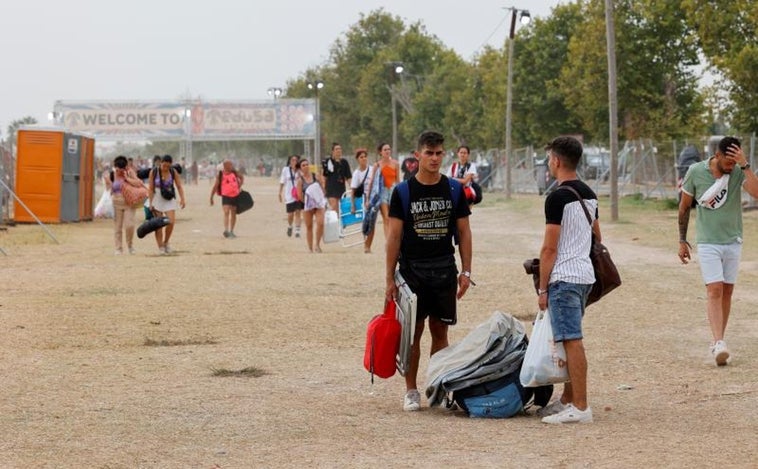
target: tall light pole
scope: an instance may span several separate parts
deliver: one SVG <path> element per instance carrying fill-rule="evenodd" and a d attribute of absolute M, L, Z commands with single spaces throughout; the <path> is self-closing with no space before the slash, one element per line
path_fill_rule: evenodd
<path fill-rule="evenodd" d="M 277 100 L 283 93 L 282 88 L 276 87 L 270 87 L 267 91 L 268 95 L 273 97 L 275 104 Z M 275 132 L 277 135 L 274 136 L 274 159 L 278 158 L 278 133 L 278 129 L 275 121 Z M 278 106 L 275 106 L 275 113 L 278 114 Z"/>
<path fill-rule="evenodd" d="M 605 6 L 606 28 L 608 75 L 609 105 L 609 131 L 611 156 L 610 161 L 610 179 L 611 185 L 610 189 L 611 209 L 611 219 L 618 222 L 618 185 L 617 166 L 618 144 L 617 77 L 617 73 L 615 48 L 615 31 L 613 2 L 610 0 L 605 0 Z"/>
<path fill-rule="evenodd" d="M 184 111 L 185 131 L 185 164 L 191 163 L 192 159 L 192 146 L 191 133 L 192 129 L 191 118 L 192 111 L 191 110 L 191 105 L 192 104 L 188 103 Z"/>
<path fill-rule="evenodd" d="M 391 62 L 387 64 L 391 67 L 391 83 L 389 90 L 391 95 L 392 117 L 392 150 L 396 156 L 398 155 L 397 148 L 397 101 L 396 76 L 401 76 L 404 71 L 404 66 L 402 62 Z"/>
<path fill-rule="evenodd" d="M 512 166 L 512 153 L 511 130 L 512 124 L 511 120 L 512 110 L 512 80 L 514 41 L 517 15 L 520 13 L 520 20 L 523 25 L 529 24 L 531 18 L 528 10 L 522 10 L 512 7 L 505 8 L 511 11 L 511 19 L 508 42 L 508 59 L 506 109 L 505 125 L 506 163 L 506 198 L 510 200 L 512 193 L 512 184 L 511 180 Z"/>
<path fill-rule="evenodd" d="M 320 142 L 321 138 L 320 133 L 320 125 L 321 127 L 320 118 L 320 105 L 319 92 L 325 86 L 323 80 L 316 80 L 314 81 L 308 81 L 306 84 L 308 89 L 314 91 L 316 102 L 316 112 L 315 116 L 316 124 L 316 135 L 314 147 L 314 163 L 320 168 L 321 160 L 321 155 Z"/>

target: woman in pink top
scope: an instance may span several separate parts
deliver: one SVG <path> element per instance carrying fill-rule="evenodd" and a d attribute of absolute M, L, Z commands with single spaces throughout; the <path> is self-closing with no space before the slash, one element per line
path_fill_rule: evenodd
<path fill-rule="evenodd" d="M 244 181 L 244 177 L 236 171 L 231 160 L 226 159 L 223 163 L 223 169 L 218 174 L 210 195 L 210 205 L 214 206 L 214 194 L 221 195 L 224 218 L 224 229 L 223 236 L 226 238 L 235 238 L 234 229 L 236 224 L 237 210 L 237 199 L 241 191 L 241 186 Z"/>

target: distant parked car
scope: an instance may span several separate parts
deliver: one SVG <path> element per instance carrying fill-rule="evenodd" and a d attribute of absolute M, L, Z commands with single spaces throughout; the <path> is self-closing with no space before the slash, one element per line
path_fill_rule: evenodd
<path fill-rule="evenodd" d="M 610 153 L 606 150 L 595 147 L 585 147 L 583 156 L 584 164 L 584 179 L 598 179 L 602 178 L 604 180 L 608 179 L 610 166 Z"/>

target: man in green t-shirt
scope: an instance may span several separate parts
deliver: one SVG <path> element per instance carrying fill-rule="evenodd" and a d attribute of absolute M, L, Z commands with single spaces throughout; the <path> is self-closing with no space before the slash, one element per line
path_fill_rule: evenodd
<path fill-rule="evenodd" d="M 743 239 L 741 192 L 742 187 L 753 197 L 758 197 L 758 179 L 749 164 L 741 148 L 740 141 L 734 137 L 726 137 L 720 140 L 716 154 L 705 161 L 692 164 L 684 177 L 678 214 L 679 232 L 679 259 L 686 265 L 691 258 L 690 245 L 686 239 L 692 201 L 697 200 L 696 239 L 702 275 L 707 290 L 707 313 L 713 338 L 710 351 L 718 366 L 726 366 L 729 355 L 724 336 L 731 308 L 731 300 L 737 277 Z"/>

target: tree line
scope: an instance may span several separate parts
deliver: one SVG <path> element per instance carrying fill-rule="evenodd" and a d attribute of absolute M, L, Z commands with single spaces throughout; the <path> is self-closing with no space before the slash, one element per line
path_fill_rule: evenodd
<path fill-rule="evenodd" d="M 503 147 L 507 73 L 507 44 L 499 48 L 486 47 L 468 62 L 426 30 L 421 22 L 409 24 L 381 8 L 364 15 L 332 44 L 327 61 L 288 81 L 285 97 L 314 97 L 307 82 L 323 79 L 325 86 L 319 93 L 322 135 L 326 141 L 338 141 L 351 148 L 389 140 L 392 134 L 391 88 L 408 102 L 398 106 L 398 147 L 401 152 L 412 148 L 416 136 L 427 127 L 442 130 L 454 144 L 466 144 L 479 148 Z M 751 133 L 758 130 L 758 39 L 758 3 L 746 0 L 719 1 L 689 0 L 663 2 L 651 0 L 616 0 L 615 9 L 618 74 L 619 139 L 673 140 L 719 133 Z M 512 135 L 515 146 L 539 145 L 560 134 L 582 135 L 585 141 L 608 142 L 608 106 L 604 1 L 584 0 L 556 6 L 548 18 L 539 18 L 519 28 L 514 39 L 512 101 Z M 715 78 L 713 83 L 701 87 L 700 73 L 707 68 Z M 401 77 L 391 66 L 399 61 L 405 67 Z"/>

